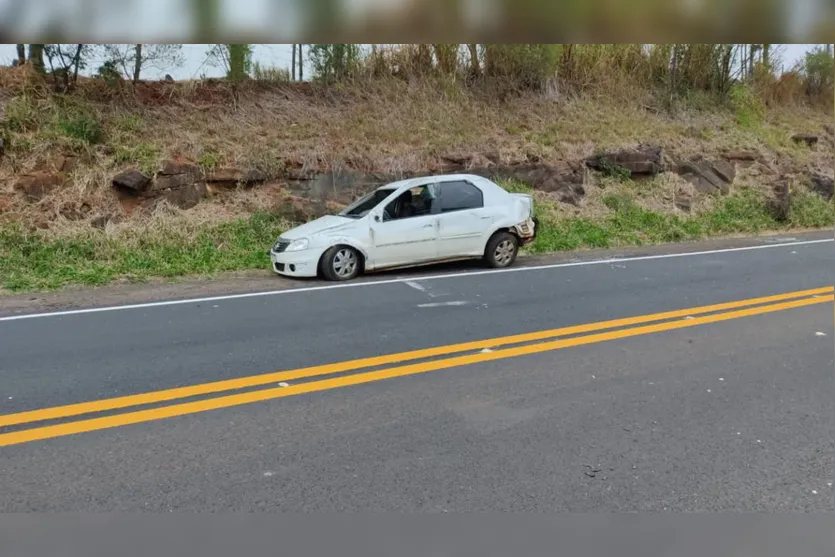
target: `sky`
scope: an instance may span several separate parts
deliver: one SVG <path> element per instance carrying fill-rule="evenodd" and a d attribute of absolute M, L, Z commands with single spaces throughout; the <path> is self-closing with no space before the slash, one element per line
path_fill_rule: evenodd
<path fill-rule="evenodd" d="M 162 78 L 167 72 L 175 79 L 197 79 L 204 75 L 208 77 L 221 77 L 226 71 L 221 67 L 212 66 L 207 60 L 207 51 L 211 45 L 203 44 L 184 44 L 183 51 L 185 62 L 182 67 L 165 70 L 158 70 L 151 68 L 142 76 L 147 79 Z M 258 62 L 265 67 L 289 68 L 292 58 L 292 49 L 290 44 L 254 44 L 253 60 Z M 805 53 L 818 45 L 812 44 L 788 44 L 777 45 L 784 68 L 788 69 L 803 58 Z M 16 56 L 15 44 L 0 44 L 0 64 L 9 65 Z M 95 61 L 90 65 L 94 72 L 100 65 L 101 61 Z M 307 63 L 305 69 L 305 77 L 310 76 L 312 72 Z"/>

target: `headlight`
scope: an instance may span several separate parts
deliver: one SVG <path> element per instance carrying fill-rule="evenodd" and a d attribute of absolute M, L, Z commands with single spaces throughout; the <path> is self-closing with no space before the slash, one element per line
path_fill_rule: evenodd
<path fill-rule="evenodd" d="M 308 239 L 296 239 L 298 240 L 291 241 L 285 250 L 289 252 L 292 251 L 299 251 L 307 249 L 309 245 Z"/>

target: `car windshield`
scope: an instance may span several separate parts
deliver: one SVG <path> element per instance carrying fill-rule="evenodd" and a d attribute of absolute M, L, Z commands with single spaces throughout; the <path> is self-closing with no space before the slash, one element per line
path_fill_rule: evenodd
<path fill-rule="evenodd" d="M 368 212 L 378 205 L 394 191 L 389 188 L 380 188 L 366 195 L 347 207 L 337 215 L 349 218 L 361 218 L 368 214 Z"/>

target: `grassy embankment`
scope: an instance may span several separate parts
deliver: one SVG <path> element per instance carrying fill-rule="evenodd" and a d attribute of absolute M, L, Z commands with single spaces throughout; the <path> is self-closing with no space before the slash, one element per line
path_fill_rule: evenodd
<path fill-rule="evenodd" d="M 645 109 L 653 97 L 644 91 L 628 91 L 621 96 L 574 96 L 556 103 L 528 93 L 506 102 L 450 84 L 413 86 L 394 82 L 324 93 L 309 90 L 298 94 L 278 86 L 260 84 L 240 96 L 232 107 L 217 86 L 201 97 L 201 84 L 173 85 L 167 97 L 150 102 L 100 100 L 82 90 L 74 96 L 58 97 L 19 88 L 4 89 L 7 153 L 0 168 L 0 232 L 0 289 L 13 292 L 53 289 L 69 285 L 101 285 L 117 279 L 135 281 L 267 268 L 266 249 L 288 225 L 276 207 L 280 185 L 221 193 L 186 211 L 162 207 L 153 215 L 127 215 L 109 188 L 110 176 L 131 165 L 151 172 L 164 157 L 183 156 L 210 168 L 228 164 L 275 173 L 287 159 L 330 169 L 347 163 L 364 170 L 390 171 L 417 169 L 442 152 L 499 150 L 507 158 L 530 152 L 547 161 L 579 160 L 600 151 L 644 141 L 663 146 L 682 158 L 696 154 L 715 156 L 727 149 L 751 149 L 788 171 L 832 167 L 832 149 L 822 141 L 815 150 L 790 141 L 791 133 L 820 130 L 832 118 L 825 109 L 794 105 L 765 107 L 752 111 L 749 104 L 717 103 L 694 96 L 671 111 Z M 808 190 L 796 171 L 789 219 L 779 223 L 766 207 L 774 178 L 759 171 L 740 170 L 730 195 L 724 197 L 696 196 L 690 214 L 674 208 L 675 190 L 688 187 L 678 176 L 666 173 L 646 182 L 593 175 L 586 186 L 587 195 L 579 208 L 561 204 L 547 193 L 534 192 L 543 230 L 529 252 L 542 253 L 575 249 L 641 245 L 770 231 L 827 227 L 835 225 L 834 206 Z M 11 190 L 16 176 L 42 167 L 57 154 L 79 155 L 80 164 L 70 173 L 71 183 L 32 203 Z M 68 210 L 86 206 L 86 215 L 123 215 L 122 220 L 99 230 L 83 219 L 67 218 Z M 509 189 L 531 191 L 526 184 L 504 183 Z"/>

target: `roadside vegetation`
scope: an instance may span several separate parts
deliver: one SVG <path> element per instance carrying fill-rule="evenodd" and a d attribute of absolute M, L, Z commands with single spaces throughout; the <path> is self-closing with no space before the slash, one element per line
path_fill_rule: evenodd
<path fill-rule="evenodd" d="M 291 224 L 274 214 L 259 212 L 246 217 L 220 223 L 192 224 L 161 219 L 150 221 L 140 228 L 124 228 L 117 234 L 110 235 L 91 230 L 69 234 L 48 235 L 27 231 L 21 226 L 0 228 L 0 272 L 4 288 L 12 292 L 50 290 L 73 284 L 92 286 L 104 285 L 115 280 L 143 282 L 153 278 L 173 278 L 198 275 L 208 277 L 221 272 L 262 269 L 268 264 L 265 249 Z M 608 210 L 595 216 L 570 216 L 556 203 L 538 195 L 522 183 L 502 182 L 511 191 L 534 193 L 537 198 L 536 212 L 542 227 L 537 240 L 524 251 L 539 254 L 581 249 L 638 246 L 785 230 L 812 229 L 835 226 L 832 204 L 810 192 L 795 200 L 788 222 L 777 222 L 765 207 L 764 200 L 756 190 L 746 190 L 718 200 L 715 204 L 694 216 L 684 216 L 651 208 L 644 197 L 636 198 L 622 191 L 603 195 L 602 204 Z"/>
<path fill-rule="evenodd" d="M 303 45 L 314 72 L 313 82 L 296 82 L 297 68 L 275 68 L 252 62 L 250 45 L 209 45 L 212 58 L 227 69 L 226 79 L 183 82 L 144 82 L 139 76 L 152 54 L 155 63 L 180 64 L 176 47 L 131 49 L 121 45 L 59 45 L 35 45 L 34 58 L 0 73 L 0 291 L 19 292 L 184 276 L 267 268 L 267 249 L 282 230 L 322 210 L 292 175 L 333 171 L 391 174 L 426 171 L 449 153 L 497 153 L 503 160 L 552 165 L 581 161 L 598 153 L 646 142 L 663 147 L 669 158 L 718 157 L 730 150 L 750 152 L 756 160 L 739 171 L 727 195 L 701 194 L 675 173 L 664 171 L 646 181 L 619 171 L 585 173 L 583 199 L 573 205 L 518 181 L 502 182 L 509 190 L 533 192 L 542 229 L 530 253 L 664 243 L 722 236 L 835 226 L 833 201 L 809 188 L 808 172 L 833 172 L 833 57 L 825 47 L 811 52 L 797 67 L 777 71 L 781 52 L 775 45 L 692 45 L 405 45 L 362 51 L 354 45 Z M 189 160 L 207 172 L 227 168 L 263 173 L 266 184 L 215 191 L 187 209 L 160 202 L 147 210 L 114 194 L 110 181 L 117 172 L 134 168 L 151 176 L 166 159 Z M 99 47 L 112 59 L 78 77 L 74 64 L 83 65 Z M 774 212 L 775 188 L 784 183 L 791 194 L 788 211 Z M 682 211 L 675 202 L 683 190 L 688 193 L 691 208 Z M 792 140 L 797 133 L 815 134 L 814 145 Z M 327 208 L 346 202 L 334 197 Z"/>

